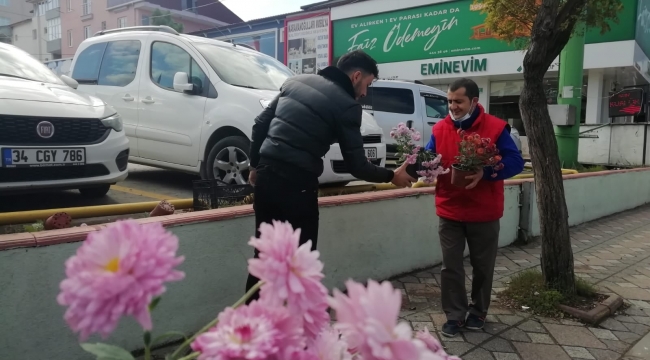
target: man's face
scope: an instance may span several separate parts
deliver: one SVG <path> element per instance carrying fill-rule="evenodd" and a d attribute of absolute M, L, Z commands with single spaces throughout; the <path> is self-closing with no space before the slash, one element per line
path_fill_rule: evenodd
<path fill-rule="evenodd" d="M 354 88 L 355 94 L 355 99 L 358 100 L 361 98 L 366 96 L 368 87 L 372 84 L 375 79 L 374 74 L 365 74 L 360 71 L 355 71 L 350 77 Z"/>
<path fill-rule="evenodd" d="M 466 89 L 462 87 L 455 91 L 448 90 L 447 98 L 448 96 L 449 109 L 455 119 L 459 119 L 466 115 L 475 104 L 478 103 L 478 98 L 470 99 L 466 94 Z"/>

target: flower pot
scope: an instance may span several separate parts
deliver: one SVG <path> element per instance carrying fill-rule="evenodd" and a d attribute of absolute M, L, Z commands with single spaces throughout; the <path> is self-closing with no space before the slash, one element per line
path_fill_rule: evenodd
<path fill-rule="evenodd" d="M 150 213 L 150 217 L 160 216 L 164 216 L 174 214 L 175 210 L 175 206 L 171 204 L 165 200 L 162 200 Z"/>
<path fill-rule="evenodd" d="M 415 163 L 417 164 L 411 164 L 407 165 L 406 170 L 407 174 L 409 175 L 416 180 L 420 178 L 420 175 L 417 174 L 418 171 L 422 171 L 423 167 L 420 161 L 419 161 Z"/>
<path fill-rule="evenodd" d="M 45 230 L 61 229 L 70 227 L 71 221 L 72 219 L 69 214 L 64 212 L 60 212 L 62 213 L 57 213 L 47 218 L 44 225 Z"/>
<path fill-rule="evenodd" d="M 471 184 L 472 180 L 466 179 L 467 176 L 475 175 L 475 171 L 461 169 L 457 164 L 452 165 L 451 179 L 451 183 L 455 186 L 464 188 Z"/>

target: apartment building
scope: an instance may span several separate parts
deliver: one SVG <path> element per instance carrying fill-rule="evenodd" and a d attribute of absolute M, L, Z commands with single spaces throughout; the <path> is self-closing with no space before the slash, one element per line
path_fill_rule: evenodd
<path fill-rule="evenodd" d="M 154 25 L 153 13 L 157 10 L 169 11 L 172 21 L 183 25 L 183 32 L 187 33 L 243 21 L 220 2 L 212 0 L 60 0 L 62 7 L 60 12 L 62 25 L 63 47 L 63 53 L 74 54 L 79 44 L 87 38 L 102 30 L 143 25 Z"/>
<path fill-rule="evenodd" d="M 10 25 L 12 36 L 12 44 L 29 53 L 36 58 L 42 61 L 46 61 L 60 58 L 65 55 L 61 53 L 61 20 L 59 14 L 59 0 L 20 0 L 25 6 L 31 8 L 27 13 L 28 17 L 19 21 L 15 22 Z M 19 1 L 17 0 L 6 0 L 9 1 Z"/>
<path fill-rule="evenodd" d="M 12 23 L 13 24 L 30 19 L 33 15 L 29 12 L 32 10 L 32 6 L 24 1 L 26 0 L 0 0 L 0 42 L 9 43 L 13 43 Z"/>

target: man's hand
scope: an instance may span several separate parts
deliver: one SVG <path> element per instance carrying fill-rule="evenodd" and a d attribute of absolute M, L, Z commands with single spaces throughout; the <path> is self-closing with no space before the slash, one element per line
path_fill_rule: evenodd
<path fill-rule="evenodd" d="M 475 188 L 484 176 L 484 172 L 483 168 L 481 168 L 473 175 L 467 176 L 466 179 L 471 180 L 473 181 L 465 188 L 468 190 Z"/>
<path fill-rule="evenodd" d="M 406 172 L 406 168 L 409 164 L 405 162 L 399 168 L 394 171 L 394 176 L 391 182 L 396 186 L 401 188 L 410 187 L 412 183 L 416 182 L 416 179 L 414 179 Z"/>
<path fill-rule="evenodd" d="M 257 173 L 256 175 L 256 170 L 255 168 L 251 168 L 249 172 L 249 176 L 248 181 L 250 185 L 255 186 L 256 179 Z"/>

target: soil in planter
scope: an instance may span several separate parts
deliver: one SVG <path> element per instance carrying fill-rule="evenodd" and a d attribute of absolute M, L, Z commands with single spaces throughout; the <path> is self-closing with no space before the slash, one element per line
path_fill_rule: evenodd
<path fill-rule="evenodd" d="M 593 285 L 581 278 L 576 277 L 576 284 L 578 295 L 570 299 L 565 298 L 562 294 L 555 290 L 548 288 L 544 282 L 542 273 L 537 270 L 527 270 L 514 275 L 511 279 L 505 290 L 498 294 L 498 302 L 507 307 L 521 311 L 525 308 L 525 311 L 530 312 L 535 315 L 557 318 L 565 318 L 569 316 L 557 308 L 560 304 L 569 306 L 588 311 L 596 307 L 599 303 L 608 297 L 597 293 Z"/>
<path fill-rule="evenodd" d="M 458 165 L 454 164 L 452 166 L 451 181 L 452 185 L 464 188 L 471 184 L 472 180 L 466 179 L 467 176 L 475 175 L 475 171 L 469 171 L 460 169 Z"/>

